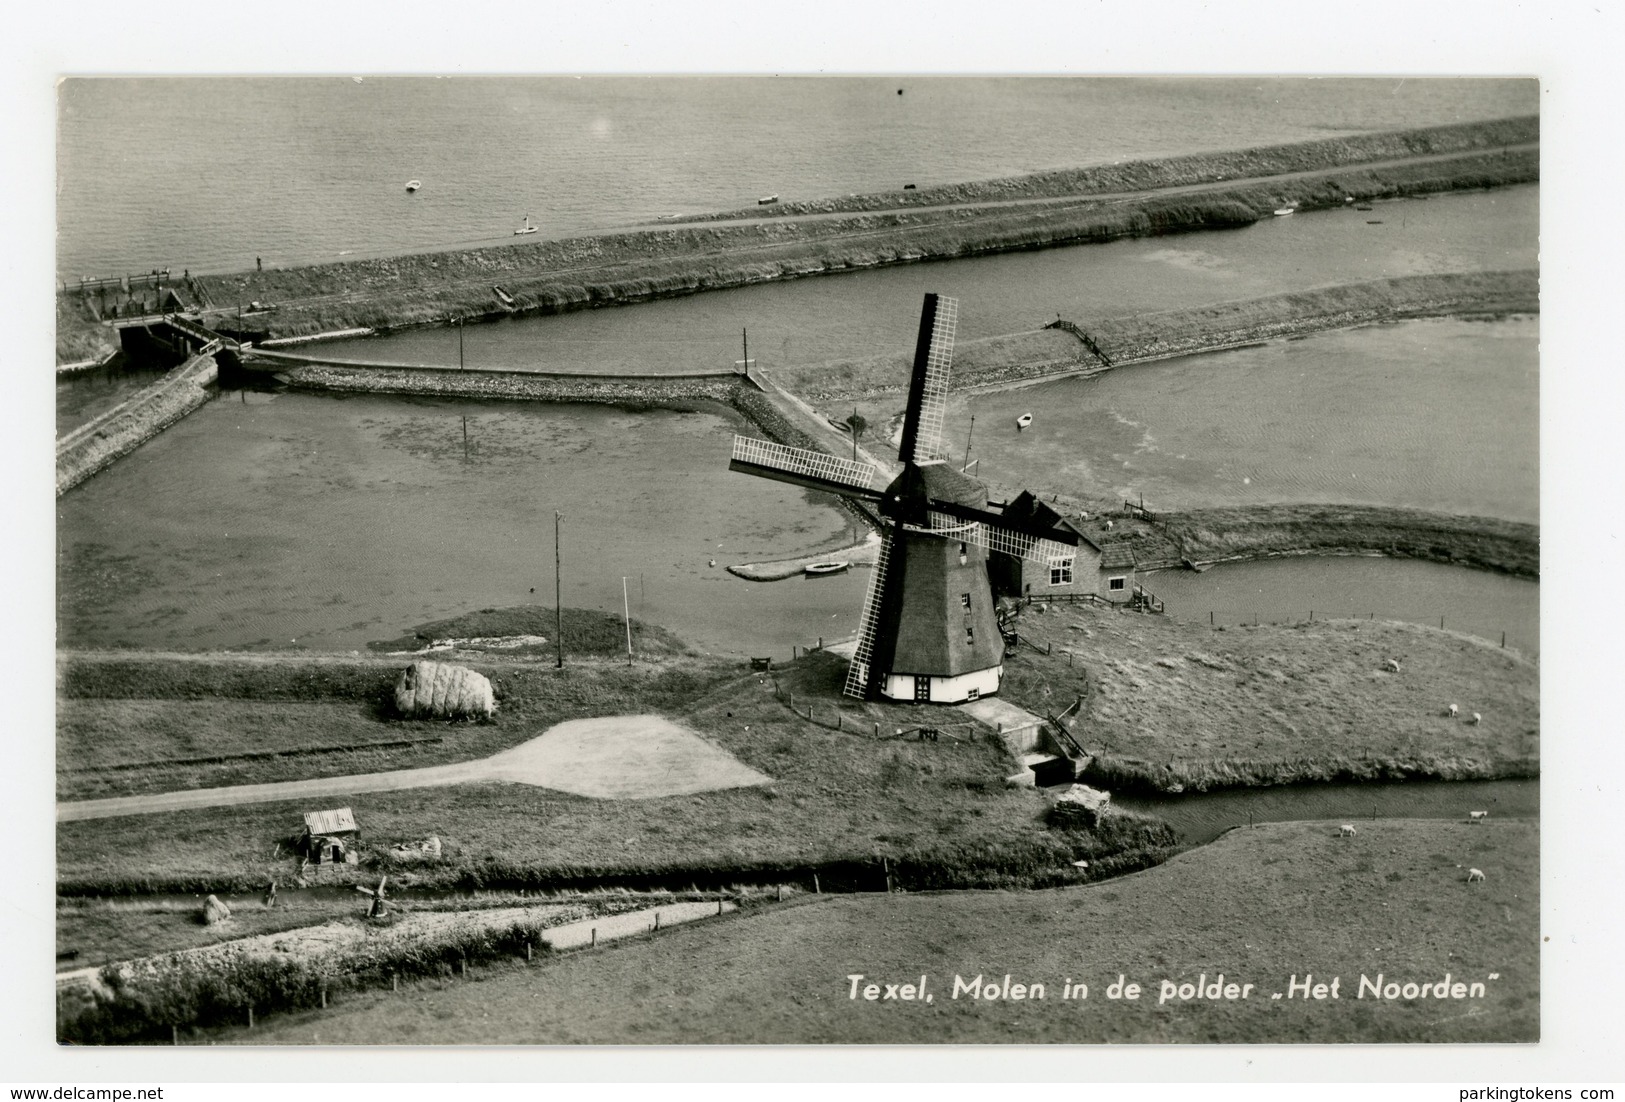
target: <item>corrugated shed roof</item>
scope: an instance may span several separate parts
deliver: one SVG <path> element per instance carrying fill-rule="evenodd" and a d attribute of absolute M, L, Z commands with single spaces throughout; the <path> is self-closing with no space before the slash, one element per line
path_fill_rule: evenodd
<path fill-rule="evenodd" d="M 310 833 L 314 835 L 323 835 L 359 831 L 351 809 L 347 807 L 324 811 L 308 812 L 304 814 L 304 821 Z"/>

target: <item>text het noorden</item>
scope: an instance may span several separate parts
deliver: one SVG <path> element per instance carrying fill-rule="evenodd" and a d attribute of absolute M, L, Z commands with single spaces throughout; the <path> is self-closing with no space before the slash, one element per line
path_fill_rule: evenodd
<path fill-rule="evenodd" d="M 1285 984 L 1263 986 L 1228 978 L 1222 972 L 1212 979 L 1202 972 L 1196 980 L 1159 978 L 1144 983 L 1128 981 L 1124 973 L 1094 991 L 1110 1001 L 1168 1004 L 1210 1002 L 1366 1000 L 1465 1000 L 1486 998 L 1487 982 L 1455 978 L 1451 973 L 1423 979 L 1394 978 L 1380 972 L 1373 977 L 1362 972 L 1352 984 L 1341 976 L 1321 977 L 1292 974 Z M 949 1001 L 1017 1002 L 1049 999 L 1052 985 L 1060 1001 L 1079 1001 L 1091 998 L 1090 984 L 1065 976 L 1058 985 L 982 973 L 969 977 L 956 974 L 947 983 L 925 974 L 900 982 L 855 973 L 845 976 L 849 1001 L 933 1003 L 940 989 Z M 1499 980 L 1499 973 L 1488 973 L 1487 981 Z"/>

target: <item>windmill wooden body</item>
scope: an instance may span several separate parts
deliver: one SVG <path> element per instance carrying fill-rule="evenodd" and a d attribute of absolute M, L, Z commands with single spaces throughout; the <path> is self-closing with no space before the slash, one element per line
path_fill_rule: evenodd
<path fill-rule="evenodd" d="M 874 466 L 809 450 L 736 436 L 730 469 L 846 496 L 873 506 L 885 523 L 845 690 L 849 695 L 954 704 L 998 692 L 1004 651 L 986 568 L 986 551 L 999 551 L 1041 561 L 1070 556 L 1068 532 L 1010 519 L 988 508 L 986 486 L 950 466 L 941 439 L 957 310 L 956 300 L 927 293 L 922 313 L 899 452 L 903 470 L 885 489 L 874 489 Z"/>

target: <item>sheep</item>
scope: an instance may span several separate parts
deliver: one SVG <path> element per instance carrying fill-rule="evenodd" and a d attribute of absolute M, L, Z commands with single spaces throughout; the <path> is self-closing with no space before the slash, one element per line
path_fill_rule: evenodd
<path fill-rule="evenodd" d="M 1448 718 L 1455 719 L 1458 715 L 1458 706 L 1453 703 L 1447 706 L 1446 714 Z"/>
<path fill-rule="evenodd" d="M 1469 816 L 1470 820 L 1482 820 L 1487 818 L 1490 813 L 1486 810 L 1475 810 L 1469 812 Z"/>
<path fill-rule="evenodd" d="M 1467 722 L 1471 725 L 1478 725 L 1482 719 L 1481 713 L 1473 712 Z"/>
<path fill-rule="evenodd" d="M 1485 872 L 1476 868 L 1470 868 L 1468 871 L 1467 883 L 1479 882 L 1484 882 L 1486 879 Z"/>
<path fill-rule="evenodd" d="M 1342 824 L 1339 828 L 1339 837 L 1350 837 L 1357 835 L 1356 827 L 1352 824 Z"/>
<path fill-rule="evenodd" d="M 1396 674 L 1400 672 L 1400 667 L 1397 660 L 1389 659 L 1385 663 L 1385 668 L 1389 671 Z"/>

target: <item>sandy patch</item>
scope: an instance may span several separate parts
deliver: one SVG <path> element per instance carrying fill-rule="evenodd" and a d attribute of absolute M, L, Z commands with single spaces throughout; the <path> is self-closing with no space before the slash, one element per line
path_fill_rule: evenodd
<path fill-rule="evenodd" d="M 771 778 L 755 771 L 688 728 L 657 715 L 578 719 L 556 725 L 541 737 L 487 759 L 488 778 L 535 784 L 579 795 L 601 798 L 649 798 L 771 783 Z"/>

